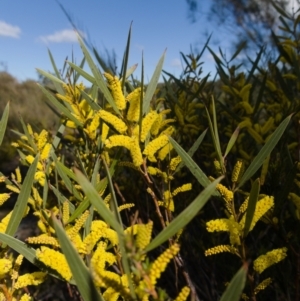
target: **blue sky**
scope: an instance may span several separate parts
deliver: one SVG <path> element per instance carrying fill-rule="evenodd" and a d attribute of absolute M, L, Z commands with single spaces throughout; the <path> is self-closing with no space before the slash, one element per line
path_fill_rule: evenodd
<path fill-rule="evenodd" d="M 66 0 L 61 2 L 80 29 L 89 34 L 92 42 L 101 53 L 105 49 L 114 50 L 117 55 L 119 67 L 121 64 L 121 60 L 125 47 L 130 23 L 132 22 L 132 34 L 129 66 L 141 62 L 142 50 L 144 54 L 145 80 L 149 80 L 159 59 L 167 47 L 164 69 L 178 76 L 182 69 L 179 51 L 188 54 L 191 46 L 195 48 L 201 49 L 206 41 L 205 33 L 207 22 L 205 14 L 193 25 L 188 18 L 188 7 L 185 0 L 154 0 L 150 1 L 134 0 L 87 0 L 83 1 L 73 0 Z M 1 1 L 0 20 L 0 60 L 1 64 L 0 71 L 5 69 L 20 81 L 28 79 L 37 79 L 36 67 L 48 71 L 52 71 L 47 49 L 50 49 L 58 67 L 62 67 L 66 56 L 70 59 L 73 50 L 75 59 L 78 65 L 82 58 L 82 54 L 71 25 L 56 1 L 52 0 L 45 1 L 37 0 L 23 1 L 17 0 Z M 207 52 L 203 57 L 205 61 L 204 67 L 205 73 L 214 70 L 214 62 Z M 211 0 L 207 0 L 201 10 L 206 10 Z M 135 76 L 140 77 L 140 72 L 137 68 Z M 218 28 L 213 35 L 218 38 Z M 227 47 L 223 43 L 222 47 Z"/>

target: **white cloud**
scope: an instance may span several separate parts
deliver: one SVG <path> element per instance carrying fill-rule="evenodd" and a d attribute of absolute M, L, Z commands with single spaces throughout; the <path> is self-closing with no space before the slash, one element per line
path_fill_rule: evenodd
<path fill-rule="evenodd" d="M 5 22 L 0 20 L 0 36 L 5 36 L 15 38 L 19 38 L 21 31 L 21 30 L 18 26 L 14 26 L 9 24 Z"/>
<path fill-rule="evenodd" d="M 179 58 L 176 58 L 171 61 L 171 66 L 174 67 L 178 68 L 182 68 L 182 64 Z"/>
<path fill-rule="evenodd" d="M 71 29 L 66 29 L 64 30 L 58 31 L 53 33 L 53 34 L 48 35 L 39 37 L 40 38 L 38 39 L 47 44 L 49 43 L 53 43 L 76 42 L 78 41 L 77 36 L 75 31 Z M 82 33 L 81 34 L 82 36 Z"/>

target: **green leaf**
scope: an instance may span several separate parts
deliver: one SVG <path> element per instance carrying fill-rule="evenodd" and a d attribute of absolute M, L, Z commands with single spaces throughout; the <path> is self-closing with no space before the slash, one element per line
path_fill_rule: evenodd
<path fill-rule="evenodd" d="M 245 41 L 240 42 L 235 52 L 232 56 L 229 62 L 230 62 L 236 58 L 240 52 L 244 49 L 247 44 L 247 40 L 243 40 Z"/>
<path fill-rule="evenodd" d="M 282 136 L 289 123 L 292 116 L 293 115 L 289 115 L 288 117 L 283 120 L 263 147 L 247 169 L 241 179 L 239 183 L 238 188 L 242 187 L 243 184 L 250 179 L 261 166 L 266 158 L 272 151 Z"/>
<path fill-rule="evenodd" d="M 187 153 L 191 158 L 192 158 L 192 157 L 199 147 L 203 140 L 207 132 L 207 128 L 197 139 Z M 182 160 L 178 166 L 177 165 L 176 172 L 178 172 L 183 166 L 184 168 L 185 164 Z"/>
<path fill-rule="evenodd" d="M 165 228 L 155 237 L 145 249 L 146 252 L 150 251 L 159 246 L 170 238 L 174 235 L 180 230 L 184 228 L 197 214 L 206 203 L 213 194 L 216 188 L 216 185 L 220 182 L 223 177 L 220 177 L 208 185 L 195 199 L 189 206 L 185 209 Z"/>
<path fill-rule="evenodd" d="M 33 185 L 35 175 L 38 162 L 39 162 L 39 153 L 35 158 L 33 162 L 30 166 L 21 188 L 21 190 L 19 194 L 16 202 L 10 219 L 5 233 L 9 235 L 14 236 L 24 215 L 26 211 L 27 204 L 31 193 L 31 189 Z"/>
<path fill-rule="evenodd" d="M 164 61 L 166 51 L 165 51 L 159 61 L 156 67 L 153 75 L 150 81 L 145 94 L 143 106 L 143 114 L 146 113 L 148 113 L 150 106 L 151 101 L 156 89 L 159 79 L 162 69 Z"/>
<path fill-rule="evenodd" d="M 6 244 L 11 248 L 20 254 L 22 254 L 27 260 L 33 264 L 36 264 L 36 250 L 30 247 L 25 243 L 11 236 L 4 233 L 0 233 L 0 241 L 5 244 Z"/>
<path fill-rule="evenodd" d="M 95 300 L 96 301 L 104 301 L 93 281 L 92 274 L 88 269 L 80 256 L 74 247 L 72 243 L 62 227 L 59 224 L 56 218 L 53 216 L 52 218 L 54 226 L 60 245 L 65 256 L 72 273 L 74 279 L 80 293 L 82 297 L 85 301 Z"/>
<path fill-rule="evenodd" d="M 239 301 L 245 285 L 248 268 L 248 265 L 245 263 L 235 275 L 230 282 L 222 296 L 220 300 L 221 301 Z"/>
<path fill-rule="evenodd" d="M 253 184 L 251 189 L 249 198 L 248 203 L 246 214 L 244 230 L 244 237 L 246 237 L 250 229 L 250 228 L 254 215 L 259 194 L 260 188 L 260 180 L 258 179 L 256 179 Z"/>
<path fill-rule="evenodd" d="M 54 59 L 50 50 L 48 48 L 48 52 L 52 66 L 54 70 L 55 74 L 58 79 L 62 81 L 60 74 L 56 66 Z M 57 82 L 57 81 L 52 79 L 52 81 L 54 85 L 57 92 L 63 95 L 64 95 L 65 92 L 64 91 L 62 87 L 62 84 Z"/>
<path fill-rule="evenodd" d="M 238 126 L 234 132 L 233 132 L 232 136 L 231 136 L 226 148 L 225 153 L 223 158 L 227 158 L 226 157 L 234 145 L 236 141 L 239 134 L 240 129 Z"/>
<path fill-rule="evenodd" d="M 35 69 L 42 75 L 47 78 L 56 83 L 60 83 L 58 84 L 63 85 L 66 84 L 59 78 L 53 75 L 52 74 L 42 70 L 38 68 Z"/>
<path fill-rule="evenodd" d="M 126 78 L 127 69 L 129 56 L 130 49 L 131 33 L 131 23 L 130 28 L 128 34 L 127 42 L 125 51 L 124 55 L 123 60 L 121 71 L 122 77 L 121 88 L 123 92 L 124 90 L 124 89 Z"/>
<path fill-rule="evenodd" d="M 116 219 L 114 215 L 106 206 L 103 200 L 99 195 L 95 188 L 93 186 L 88 180 L 79 170 L 75 169 L 75 173 L 78 181 L 91 204 L 95 207 L 100 215 L 106 223 L 107 223 L 115 230 L 119 233 L 123 233 L 123 229 L 122 227 Z"/>
<path fill-rule="evenodd" d="M 84 44 L 84 43 L 79 35 L 78 36 L 78 40 L 81 48 L 88 64 L 93 74 L 95 79 L 95 83 L 103 94 L 105 98 L 112 107 L 117 114 L 121 115 L 110 92 L 109 91 L 102 75 L 93 61 L 93 60 L 88 50 Z"/>
<path fill-rule="evenodd" d="M 8 102 L 4 110 L 0 123 L 0 145 L 1 145 L 3 140 L 7 125 L 8 118 L 9 114 L 9 102 Z"/>
<path fill-rule="evenodd" d="M 69 61 L 67 63 L 79 74 L 87 80 L 94 85 L 96 84 L 96 81 L 94 77 L 85 71 L 80 67 Z"/>
<path fill-rule="evenodd" d="M 211 182 L 205 174 L 201 169 L 185 151 L 172 137 L 168 137 L 173 146 L 184 163 L 191 172 L 196 178 L 198 181 L 204 188 L 210 185 Z M 215 196 L 219 196 L 219 192 L 217 190 L 212 194 Z"/>

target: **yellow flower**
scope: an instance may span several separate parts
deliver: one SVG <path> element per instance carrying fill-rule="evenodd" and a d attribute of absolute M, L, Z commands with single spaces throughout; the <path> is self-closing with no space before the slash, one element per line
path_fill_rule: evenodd
<path fill-rule="evenodd" d="M 231 191 L 221 184 L 218 184 L 216 187 L 218 191 L 219 191 L 223 198 L 227 203 L 232 201 L 233 199 L 233 192 Z"/>
<path fill-rule="evenodd" d="M 12 269 L 12 263 L 9 259 L 3 258 L 1 258 L 0 261 L 0 277 L 4 276 L 7 273 Z"/>
<path fill-rule="evenodd" d="M 241 173 L 243 164 L 243 161 L 239 160 L 236 163 L 232 172 L 232 176 L 231 181 L 234 183 L 236 183 L 239 179 L 241 177 Z"/>
<path fill-rule="evenodd" d="M 141 142 L 144 142 L 151 129 L 151 128 L 155 121 L 158 116 L 157 112 L 155 111 L 151 111 L 143 118 L 142 123 L 141 137 L 140 138 Z"/>
<path fill-rule="evenodd" d="M 121 134 L 126 132 L 127 128 L 127 126 L 121 119 L 114 115 L 102 109 L 97 113 L 99 117 L 105 121 L 107 123 L 111 125 Z"/>
<path fill-rule="evenodd" d="M 20 299 L 20 301 L 31 301 L 32 299 L 29 294 L 26 293 L 23 295 L 22 296 Z"/>
<path fill-rule="evenodd" d="M 190 288 L 186 286 L 184 287 L 183 287 L 179 294 L 174 301 L 186 301 L 190 293 Z"/>
<path fill-rule="evenodd" d="M 192 189 L 192 184 L 190 183 L 186 183 L 188 184 L 183 184 L 183 185 L 177 188 L 172 192 L 172 196 L 176 196 L 178 193 L 188 191 Z"/>
<path fill-rule="evenodd" d="M 32 244 L 47 245 L 51 245 L 56 247 L 60 247 L 60 245 L 55 237 L 50 236 L 47 234 L 40 234 L 42 235 L 32 237 L 28 237 L 26 240 L 27 243 Z"/>
<path fill-rule="evenodd" d="M 262 290 L 263 290 L 272 283 L 272 279 L 270 277 L 268 278 L 267 278 L 257 285 L 254 290 L 254 294 L 256 294 L 260 292 Z"/>
<path fill-rule="evenodd" d="M 254 270 L 258 272 L 260 274 L 266 269 L 272 265 L 279 262 L 284 259 L 287 256 L 286 251 L 287 253 L 287 248 L 284 247 L 284 248 L 275 249 L 269 252 L 268 252 L 264 255 L 259 256 L 255 261 L 254 259 L 253 266 Z"/>
<path fill-rule="evenodd" d="M 126 105 L 125 97 L 124 96 L 122 90 L 121 84 L 119 80 L 116 76 L 112 76 L 111 74 L 105 72 L 104 75 L 106 78 L 108 82 L 108 86 L 110 89 L 116 105 L 119 110 L 121 110 L 125 109 Z"/>
<path fill-rule="evenodd" d="M 153 224 L 153 222 L 151 221 L 146 224 L 139 224 L 137 229 L 136 245 L 139 249 L 143 250 L 149 243 L 151 239 Z"/>
<path fill-rule="evenodd" d="M 79 231 L 85 223 L 90 213 L 87 209 L 76 221 L 75 225 L 74 226 L 70 228 L 66 231 L 68 235 L 71 240 L 74 238 L 75 238 L 76 234 L 78 234 Z"/>
<path fill-rule="evenodd" d="M 213 255 L 218 254 L 224 252 L 229 252 L 235 254 L 237 253 L 237 249 L 232 246 L 228 245 L 220 245 L 209 249 L 205 251 L 205 256 Z"/>
<path fill-rule="evenodd" d="M 140 116 L 140 105 L 141 91 L 141 87 L 139 87 L 132 91 L 126 98 L 126 100 L 130 102 L 130 105 L 127 114 L 127 118 L 129 121 L 136 122 L 139 120 Z"/>
<path fill-rule="evenodd" d="M 180 249 L 178 244 L 174 244 L 160 255 L 153 263 L 151 266 L 151 268 L 149 276 L 151 284 L 155 287 L 158 278 L 159 279 L 160 278 L 161 274 L 166 268 L 169 262 L 176 256 Z"/>
<path fill-rule="evenodd" d="M 2 206 L 10 197 L 10 193 L 0 193 L 0 206 Z"/>
<path fill-rule="evenodd" d="M 68 281 L 72 278 L 72 274 L 65 257 L 63 254 L 57 251 L 51 249 L 47 247 L 41 246 L 41 248 L 36 251 L 36 258 L 47 266 L 54 270 L 59 274 L 66 280 Z"/>
<path fill-rule="evenodd" d="M 167 144 L 158 151 L 158 159 L 162 160 L 161 161 L 165 159 L 170 153 L 173 148 L 173 146 L 169 141 Z"/>
<path fill-rule="evenodd" d="M 175 170 L 180 163 L 182 161 L 180 156 L 175 156 L 177 157 L 172 158 L 170 162 L 170 169 L 171 171 L 175 171 Z"/>
<path fill-rule="evenodd" d="M 251 231 L 254 227 L 258 221 L 262 216 L 274 206 L 274 197 L 272 196 L 265 196 L 265 197 L 257 202 L 254 214 L 250 227 L 249 231 Z M 246 216 L 246 214 L 245 213 L 240 221 L 240 224 L 241 228 L 244 228 Z"/>
<path fill-rule="evenodd" d="M 48 133 L 47 131 L 43 129 L 39 135 L 37 141 L 37 145 L 39 153 L 40 152 L 42 151 L 44 147 L 47 142 L 48 138 Z"/>
<path fill-rule="evenodd" d="M 148 144 L 142 153 L 148 157 L 149 161 L 154 162 L 156 162 L 157 161 L 155 157 L 154 156 L 157 151 L 166 145 L 169 141 L 168 137 L 166 135 L 162 135 L 148 143 Z"/>
<path fill-rule="evenodd" d="M 32 272 L 34 273 L 29 273 L 19 276 L 14 286 L 14 289 L 18 289 L 29 286 L 30 285 L 37 285 L 41 284 L 44 280 L 44 279 L 47 274 L 48 273 L 40 272 Z"/>

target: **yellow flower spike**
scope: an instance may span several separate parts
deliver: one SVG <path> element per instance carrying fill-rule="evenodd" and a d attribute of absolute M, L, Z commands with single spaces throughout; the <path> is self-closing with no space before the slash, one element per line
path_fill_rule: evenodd
<path fill-rule="evenodd" d="M 263 217 L 263 215 L 271 209 L 274 205 L 274 197 L 272 196 L 265 196 L 265 197 L 257 202 L 254 214 L 250 227 L 249 231 L 251 231 L 259 220 Z M 245 213 L 239 223 L 242 228 L 244 228 L 246 215 Z"/>
<path fill-rule="evenodd" d="M 43 129 L 39 135 L 37 140 L 37 144 L 38 150 L 39 151 L 41 152 L 47 142 L 48 138 L 48 133 L 47 131 Z"/>
<path fill-rule="evenodd" d="M 19 276 L 14 286 L 14 289 L 18 289 L 26 287 L 30 285 L 34 285 L 36 286 L 40 284 L 44 281 L 47 274 L 48 273 L 40 272 L 32 272 L 34 273 L 29 273 Z"/>
<path fill-rule="evenodd" d="M 233 245 L 240 245 L 240 234 L 242 229 L 240 225 L 235 221 L 232 219 L 228 219 L 222 218 L 224 219 L 217 219 L 209 221 L 206 224 L 206 228 L 208 232 L 216 232 L 225 231 L 229 232 L 230 236 L 230 243 Z"/>
<path fill-rule="evenodd" d="M 175 104 L 174 108 L 175 114 L 177 118 L 179 124 L 182 126 L 185 124 L 183 112 L 181 108 L 180 108 L 178 104 Z"/>
<path fill-rule="evenodd" d="M 30 295 L 26 293 L 23 295 L 22 296 L 19 301 L 32 301 L 33 300 L 30 296 Z"/>
<path fill-rule="evenodd" d="M 249 197 L 247 197 L 243 203 L 241 205 L 239 209 L 239 213 L 243 213 L 247 210 L 248 206 Z"/>
<path fill-rule="evenodd" d="M 140 138 L 141 142 L 144 142 L 151 129 L 151 128 L 158 116 L 158 113 L 154 110 L 155 111 L 151 111 L 143 118 L 142 123 L 141 136 Z"/>
<path fill-rule="evenodd" d="M 110 89 L 116 105 L 119 110 L 121 110 L 125 109 L 126 105 L 125 97 L 124 96 L 122 90 L 121 84 L 119 80 L 116 76 L 112 76 L 112 75 L 106 72 L 105 71 L 104 75 L 108 82 L 108 86 Z"/>
<path fill-rule="evenodd" d="M 177 156 L 171 159 L 169 167 L 171 171 L 175 171 L 178 165 L 180 164 L 182 160 L 180 156 Z"/>
<path fill-rule="evenodd" d="M 45 185 L 46 177 L 45 173 L 42 171 L 37 171 L 35 174 L 34 178 L 36 182 L 37 181 L 41 186 L 44 186 Z"/>
<path fill-rule="evenodd" d="M 12 214 L 12 211 L 10 212 L 1 220 L 0 227 L 0 233 L 5 233 L 6 229 Z M 1 272 L 1 268 L 0 270 Z"/>
<path fill-rule="evenodd" d="M 10 193 L 1 193 L 0 196 L 0 206 L 2 206 L 10 197 Z"/>
<path fill-rule="evenodd" d="M 166 190 L 163 195 L 163 197 L 164 201 L 162 205 L 169 210 L 173 212 L 175 210 L 174 203 L 171 192 L 168 190 Z"/>
<path fill-rule="evenodd" d="M 265 181 L 268 171 L 269 164 L 270 158 L 270 154 L 269 154 L 264 161 L 262 166 L 260 180 L 260 185 L 264 185 Z"/>
<path fill-rule="evenodd" d="M 283 247 L 285 248 L 279 248 L 268 252 L 264 255 L 259 256 L 255 261 L 254 259 L 253 266 L 254 270 L 260 274 L 266 269 L 272 265 L 281 261 L 287 256 L 286 251 L 287 253 L 287 248 Z"/>
<path fill-rule="evenodd" d="M 158 159 L 162 161 L 169 155 L 171 150 L 173 149 L 173 146 L 170 142 L 168 143 L 158 151 Z"/>
<path fill-rule="evenodd" d="M 33 132 L 32 128 L 30 124 L 27 124 L 27 128 L 28 132 L 31 136 L 33 136 Z"/>
<path fill-rule="evenodd" d="M 119 118 L 111 113 L 106 111 L 102 109 L 98 113 L 99 117 L 107 123 L 113 126 L 118 132 L 122 134 L 126 132 L 127 128 L 127 125 Z"/>
<path fill-rule="evenodd" d="M 157 281 L 160 277 L 162 272 L 164 272 L 169 262 L 176 256 L 179 251 L 180 248 L 178 244 L 174 244 L 160 255 L 153 263 L 151 266 L 150 274 L 149 275 L 150 281 L 153 287 L 155 287 Z"/>
<path fill-rule="evenodd" d="M 72 240 L 82 227 L 86 221 L 90 213 L 87 209 L 76 221 L 75 225 L 71 228 L 67 229 L 67 233 L 70 239 Z"/>
<path fill-rule="evenodd" d="M 96 139 L 97 131 L 99 127 L 100 123 L 100 119 L 98 115 L 96 113 L 95 115 L 92 119 L 92 120 L 88 126 L 84 130 L 88 135 L 91 140 L 95 140 Z M 104 122 L 103 124 L 105 124 Z"/>
<path fill-rule="evenodd" d="M 163 119 L 163 115 L 160 113 L 159 113 L 152 126 L 150 132 L 153 136 L 156 136 L 159 132 L 159 130 L 161 126 Z"/>
<path fill-rule="evenodd" d="M 143 163 L 143 159 L 140 146 L 139 143 L 139 141 L 137 137 L 132 137 L 131 140 L 130 152 L 133 162 L 134 166 L 138 167 Z"/>
<path fill-rule="evenodd" d="M 76 129 L 77 127 L 77 126 L 75 122 L 71 120 L 67 120 L 66 123 L 66 127 L 73 129 Z"/>
<path fill-rule="evenodd" d="M 8 273 L 12 268 L 12 263 L 9 259 L 3 258 L 1 258 L 0 261 L 0 277 L 1 277 Z"/>
<path fill-rule="evenodd" d="M 242 174 L 241 174 L 243 163 L 243 161 L 239 160 L 238 160 L 235 165 L 232 172 L 232 176 L 231 179 L 232 183 L 236 183 L 240 179 Z"/>
<path fill-rule="evenodd" d="M 152 232 L 153 226 L 153 222 L 151 221 L 146 224 L 139 224 L 137 229 L 136 246 L 141 250 L 145 249 L 146 246 L 150 243 Z"/>
<path fill-rule="evenodd" d="M 177 188 L 172 192 L 172 196 L 176 196 L 178 193 L 188 191 L 192 189 L 192 184 L 190 183 L 186 183 L 188 184 L 183 184 L 183 185 Z"/>
<path fill-rule="evenodd" d="M 186 286 L 184 287 L 183 287 L 179 294 L 174 301 L 186 301 L 190 293 L 190 288 Z"/>
<path fill-rule="evenodd" d="M 120 212 L 126 209 L 127 209 L 131 208 L 135 206 L 136 205 L 132 203 L 128 203 L 126 204 L 125 204 L 118 206 L 118 211 Z"/>
<path fill-rule="evenodd" d="M 293 193 L 289 193 L 288 198 L 288 199 L 292 201 L 296 207 L 296 215 L 299 220 L 300 218 L 300 198 L 297 194 Z"/>
<path fill-rule="evenodd" d="M 72 274 L 65 257 L 63 254 L 57 251 L 51 249 L 47 247 L 41 246 L 41 248 L 36 251 L 36 258 L 47 266 L 56 271 L 66 280 L 68 281 L 72 278 Z"/>
<path fill-rule="evenodd" d="M 218 184 L 216 187 L 217 189 L 220 193 L 223 198 L 227 203 L 232 202 L 233 198 L 233 192 L 231 191 L 227 188 L 221 184 Z"/>
<path fill-rule="evenodd" d="M 264 140 L 259 133 L 256 132 L 253 128 L 249 127 L 247 129 L 248 132 L 257 143 L 262 144 L 264 143 Z"/>
<path fill-rule="evenodd" d="M 275 119 L 271 116 L 265 123 L 262 127 L 261 129 L 261 133 L 264 135 L 268 133 L 272 128 L 274 125 Z"/>
<path fill-rule="evenodd" d="M 254 292 L 255 295 L 259 293 L 259 292 L 263 290 L 272 283 L 272 279 L 270 277 L 268 278 L 267 278 L 260 283 L 255 287 Z"/>
<path fill-rule="evenodd" d="M 149 161 L 153 162 L 157 162 L 157 160 L 154 156 L 157 151 L 166 145 L 169 141 L 168 137 L 166 135 L 162 135 L 148 143 L 148 144 L 142 153 L 148 157 Z"/>
<path fill-rule="evenodd" d="M 48 159 L 51 149 L 52 145 L 50 143 L 46 143 L 41 153 L 41 157 L 40 158 L 41 160 L 45 160 Z"/>
<path fill-rule="evenodd" d="M 205 251 L 205 256 L 208 256 L 217 254 L 225 252 L 229 252 L 235 254 L 237 254 L 237 249 L 230 245 L 220 245 L 209 249 Z"/>
<path fill-rule="evenodd" d="M 139 120 L 140 114 L 140 103 L 141 91 L 141 87 L 137 88 L 129 94 L 126 98 L 126 100 L 130 102 L 130 105 L 127 114 L 127 118 L 129 121 L 136 122 Z"/>
<path fill-rule="evenodd" d="M 34 159 L 35 158 L 31 155 L 27 155 L 25 158 L 28 163 L 31 164 L 33 163 Z M 39 162 L 38 161 L 37 168 L 38 170 L 42 171 L 43 169 L 43 165 Z"/>
<path fill-rule="evenodd" d="M 11 278 L 12 280 L 16 280 L 19 276 L 19 270 L 21 265 L 23 261 L 24 256 L 22 255 L 18 255 L 18 256 L 15 261 L 12 272 L 11 273 Z"/>
<path fill-rule="evenodd" d="M 66 200 L 63 204 L 62 212 L 62 216 L 63 224 L 66 225 L 69 219 L 70 209 L 69 202 L 67 201 Z"/>
<path fill-rule="evenodd" d="M 18 183 L 21 183 L 22 182 L 22 178 L 20 170 L 20 167 L 18 167 L 15 169 L 16 179 Z"/>
<path fill-rule="evenodd" d="M 43 234 L 36 236 L 32 237 L 28 237 L 26 240 L 27 243 L 31 244 L 46 245 L 53 246 L 59 248 L 60 246 L 59 242 L 58 241 L 55 237 L 50 236 L 47 234 Z"/>
<path fill-rule="evenodd" d="M 101 139 L 103 143 L 104 143 L 108 135 L 109 131 L 109 127 L 104 121 L 102 124 Z"/>

